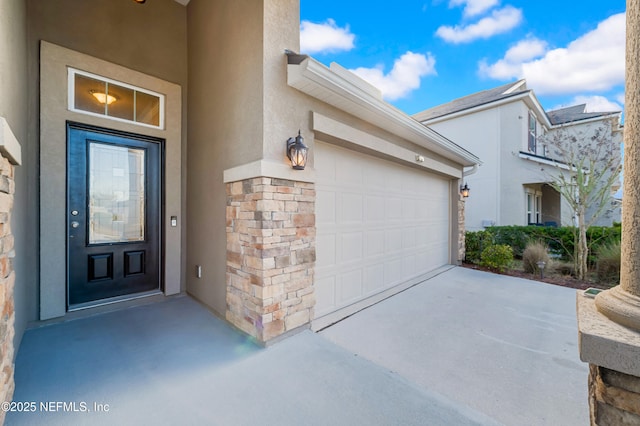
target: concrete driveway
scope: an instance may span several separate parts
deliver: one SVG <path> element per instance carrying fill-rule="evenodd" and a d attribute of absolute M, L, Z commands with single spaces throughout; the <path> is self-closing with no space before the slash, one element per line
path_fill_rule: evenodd
<path fill-rule="evenodd" d="M 588 366 L 580 361 L 577 347 L 576 290 L 463 268 L 455 268 L 365 310 L 321 332 L 322 336 L 343 348 L 398 374 L 418 387 L 439 393 L 459 403 L 472 408 L 506 425 L 584 425 L 589 424 L 587 390 Z"/>
<path fill-rule="evenodd" d="M 34 412 L 9 412 L 5 424 L 84 424 L 343 425 L 578 425 L 589 424 L 586 391 L 587 367 L 578 361 L 574 290 L 460 268 L 455 268 L 363 311 L 317 334 L 306 331 L 263 350 L 188 297 L 176 297 L 157 303 L 29 330 L 25 335 L 16 362 L 16 389 L 14 401 Z"/>

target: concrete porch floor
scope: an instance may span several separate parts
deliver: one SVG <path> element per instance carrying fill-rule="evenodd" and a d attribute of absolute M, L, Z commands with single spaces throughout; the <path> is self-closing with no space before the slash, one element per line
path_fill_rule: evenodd
<path fill-rule="evenodd" d="M 8 412 L 5 424 L 92 424 L 337 425 L 524 425 L 581 425 L 589 423 L 586 389 L 587 368 L 578 358 L 574 290 L 460 268 L 454 268 L 315 334 L 308 330 L 265 349 L 258 346 L 186 296 L 29 330 L 25 335 L 16 360 L 15 409 L 22 403 L 35 403 L 34 413 Z"/>

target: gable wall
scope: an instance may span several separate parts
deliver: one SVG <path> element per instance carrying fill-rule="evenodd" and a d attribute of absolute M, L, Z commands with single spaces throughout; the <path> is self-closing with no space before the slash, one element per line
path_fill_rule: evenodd
<path fill-rule="evenodd" d="M 455 143 L 478 155 L 483 163 L 475 173 L 463 179 L 471 189 L 470 197 L 465 200 L 465 223 L 468 231 L 483 230 L 483 221 L 493 221 L 497 223 L 500 219 L 498 206 L 500 205 L 499 174 L 502 159 L 499 143 L 503 137 L 501 126 L 501 114 L 499 108 L 494 108 L 433 124 L 429 126 Z"/>

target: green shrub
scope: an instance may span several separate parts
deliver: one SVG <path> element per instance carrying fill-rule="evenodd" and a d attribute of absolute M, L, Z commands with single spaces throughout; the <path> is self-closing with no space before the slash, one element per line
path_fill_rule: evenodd
<path fill-rule="evenodd" d="M 474 262 L 473 258 L 479 261 L 479 256 L 486 244 L 473 244 L 480 242 L 478 232 L 482 232 L 482 241 L 489 241 L 493 244 L 506 244 L 512 246 L 515 258 L 521 258 L 529 241 L 541 241 L 545 243 L 553 257 L 571 261 L 574 256 L 574 235 L 577 229 L 572 227 L 513 226 L 496 226 L 494 227 L 487 227 L 485 231 L 467 232 L 467 250 L 471 249 L 466 261 Z M 599 246 L 607 242 L 620 240 L 621 229 L 618 225 L 613 227 L 590 227 L 587 231 L 588 244 L 592 253 L 597 252 Z M 595 258 L 592 254 L 591 264 L 595 264 Z"/>
<path fill-rule="evenodd" d="M 587 231 L 587 238 L 590 249 L 589 258 L 589 266 L 597 266 L 598 256 L 603 246 L 606 247 L 614 243 L 619 243 L 621 239 L 621 227 L 590 227 Z"/>
<path fill-rule="evenodd" d="M 501 226 L 499 227 L 492 227 L 487 229 L 492 233 L 494 244 L 507 245 L 511 247 L 515 258 L 522 258 L 523 253 L 528 242 L 530 241 L 532 232 L 535 227 L 513 226 Z"/>
<path fill-rule="evenodd" d="M 597 280 L 601 283 L 614 284 L 619 283 L 620 278 L 621 256 L 621 248 L 620 241 L 615 241 L 600 245 L 600 246 L 597 252 L 596 261 Z"/>
<path fill-rule="evenodd" d="M 535 241 L 528 243 L 523 253 L 523 265 L 524 271 L 532 274 L 539 273 L 538 262 L 545 262 L 545 265 L 549 265 L 550 260 L 546 244 L 541 241 Z"/>
<path fill-rule="evenodd" d="M 493 237 L 491 233 L 487 231 L 477 231 L 473 232 L 466 232 L 465 237 L 465 262 L 477 264 L 480 262 L 481 253 L 485 248 L 493 244 Z"/>
<path fill-rule="evenodd" d="M 491 245 L 482 250 L 480 261 L 480 265 L 487 268 L 503 272 L 510 267 L 514 259 L 512 248 L 507 245 L 499 244 L 497 245 Z"/>

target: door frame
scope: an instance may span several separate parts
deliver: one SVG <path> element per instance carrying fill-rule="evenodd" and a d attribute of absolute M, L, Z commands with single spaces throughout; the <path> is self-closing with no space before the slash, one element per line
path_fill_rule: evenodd
<path fill-rule="evenodd" d="M 164 233 L 161 224 L 165 222 L 165 154 L 164 156 L 166 140 L 160 138 L 147 136 L 147 135 L 125 132 L 72 121 L 67 121 L 66 125 L 67 133 L 67 186 L 66 190 L 67 232 L 67 236 L 69 233 L 70 209 L 69 200 L 70 196 L 69 191 L 69 145 L 71 142 L 71 129 L 98 133 L 133 140 L 154 143 L 158 144 L 159 151 L 158 192 L 158 224 L 156 232 L 158 233 L 158 241 L 157 245 L 159 269 L 158 268 L 159 288 L 148 292 L 129 294 L 97 300 L 79 304 L 71 305 L 69 296 L 70 286 L 70 274 L 69 270 L 70 258 L 70 253 L 69 240 L 67 239 L 66 251 L 67 283 L 67 310 L 70 311 L 84 309 L 88 307 L 93 307 L 120 301 L 129 300 L 155 294 L 164 291 L 164 258 L 163 254 L 164 240 Z"/>
<path fill-rule="evenodd" d="M 39 267 L 40 321 L 67 315 L 66 247 L 67 239 L 66 170 L 66 122 L 71 121 L 133 134 L 140 134 L 165 140 L 164 160 L 164 216 L 161 224 L 164 244 L 161 248 L 161 257 L 163 264 L 164 296 L 184 292 L 184 276 L 186 257 L 183 248 L 183 231 L 186 208 L 185 188 L 186 180 L 182 141 L 182 91 L 180 86 L 134 70 L 43 41 L 40 45 L 40 143 L 39 150 L 40 166 L 39 193 L 33 195 L 39 197 L 39 237 Z M 68 108 L 68 67 L 81 70 L 165 95 L 165 127 L 159 129 L 138 126 L 134 123 L 119 122 L 103 117 L 95 117 L 73 111 Z M 178 218 L 174 227 L 168 219 L 173 216 Z"/>

